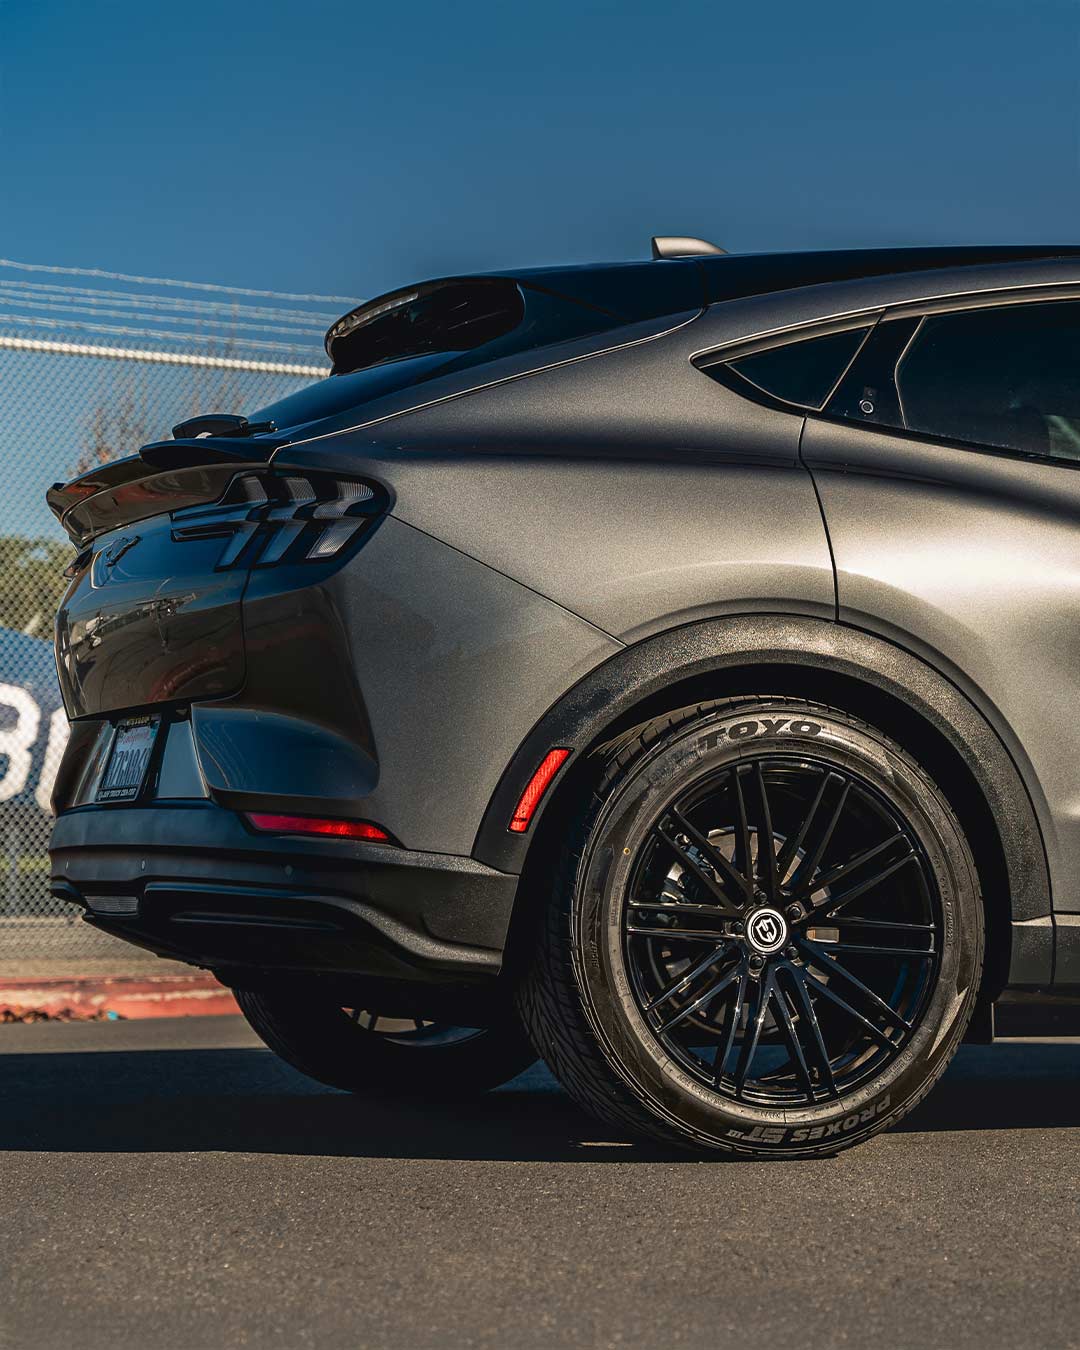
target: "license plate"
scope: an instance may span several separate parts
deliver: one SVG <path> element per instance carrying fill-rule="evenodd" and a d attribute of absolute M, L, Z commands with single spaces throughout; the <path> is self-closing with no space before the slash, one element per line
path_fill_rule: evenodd
<path fill-rule="evenodd" d="M 134 800 L 140 793 L 148 768 L 158 727 L 157 719 L 142 718 L 125 721 L 117 726 L 107 766 L 96 795 L 96 800 L 101 802 Z"/>

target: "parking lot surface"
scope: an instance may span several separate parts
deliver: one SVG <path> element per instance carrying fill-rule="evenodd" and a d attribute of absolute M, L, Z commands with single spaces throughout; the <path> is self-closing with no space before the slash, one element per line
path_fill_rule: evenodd
<path fill-rule="evenodd" d="M 1080 1039 L 966 1047 L 932 1097 L 900 1128 L 832 1161 L 765 1164 L 666 1159 L 612 1137 L 576 1109 L 539 1067 L 493 1095 L 465 1105 L 375 1106 L 306 1081 L 263 1050 L 238 1019 L 222 1017 L 157 1022 L 0 1026 L 0 1345 L 19 1349 L 148 1350 L 196 1347 L 559 1347 L 1080 1346 Z"/>

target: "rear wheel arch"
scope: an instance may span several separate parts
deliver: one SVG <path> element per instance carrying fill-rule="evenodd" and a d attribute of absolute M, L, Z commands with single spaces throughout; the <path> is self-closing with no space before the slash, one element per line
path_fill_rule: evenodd
<path fill-rule="evenodd" d="M 1043 918 L 1051 912 L 1049 873 L 1041 831 L 1027 787 L 999 735 L 969 699 L 934 668 L 898 646 L 856 630 L 823 620 L 767 615 L 705 621 L 661 634 L 619 654 L 581 681 L 535 727 L 504 774 L 478 833 L 474 855 L 491 865 L 522 873 L 523 881 L 511 928 L 507 959 L 512 967 L 539 887 L 534 885 L 566 814 L 594 790 L 621 734 L 652 720 L 659 731 L 670 725 L 672 716 L 693 716 L 701 705 L 734 697 L 791 696 L 830 704 L 870 723 L 901 745 L 935 778 L 956 812 L 975 853 L 988 923 L 983 995 L 993 999 L 1009 981 L 1013 922 Z M 574 757 L 550 791 L 526 836 L 508 834 L 507 824 L 521 792 L 542 756 L 555 744 L 574 748 Z"/>

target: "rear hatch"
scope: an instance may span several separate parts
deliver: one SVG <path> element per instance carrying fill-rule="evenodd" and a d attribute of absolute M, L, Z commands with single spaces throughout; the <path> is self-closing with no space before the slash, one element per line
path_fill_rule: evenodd
<path fill-rule="evenodd" d="M 258 447 L 220 454 L 209 441 L 186 446 L 189 463 L 182 463 L 183 442 L 169 442 L 173 462 L 165 469 L 138 456 L 119 461 L 49 491 L 49 503 L 80 551 L 67 572 L 71 580 L 56 620 L 56 658 L 62 692 L 69 717 L 95 716 L 168 702 L 224 696 L 240 688 L 245 673 L 240 605 L 248 569 L 222 565 L 223 546 L 236 528 L 221 505 L 244 462 L 257 462 Z"/>

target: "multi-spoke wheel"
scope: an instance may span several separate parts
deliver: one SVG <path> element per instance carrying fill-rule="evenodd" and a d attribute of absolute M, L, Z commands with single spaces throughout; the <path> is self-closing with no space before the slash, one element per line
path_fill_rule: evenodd
<path fill-rule="evenodd" d="M 833 1151 L 893 1122 L 920 1098 L 943 1070 L 969 1018 L 981 971 L 982 917 L 973 862 L 959 824 L 939 789 L 905 753 L 874 730 L 834 710 L 782 700 L 758 700 L 683 719 L 661 736 L 646 728 L 636 757 L 621 755 L 575 841 L 521 1002 L 534 1041 L 573 1094 L 606 1117 L 677 1142 L 772 1154 Z"/>
<path fill-rule="evenodd" d="M 236 991 L 237 1002 L 249 1023 L 270 1048 L 303 1073 L 329 1085 L 373 1096 L 433 1097 L 466 1095 L 487 1090 L 515 1077 L 537 1057 L 511 1009 L 507 1009 L 498 1025 L 484 1028 L 456 1026 L 419 1017 L 390 1017 L 362 1007 L 346 1007 L 300 995 L 288 986 Z"/>

